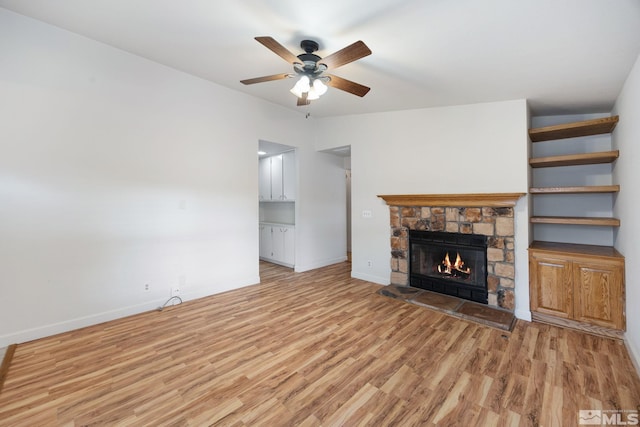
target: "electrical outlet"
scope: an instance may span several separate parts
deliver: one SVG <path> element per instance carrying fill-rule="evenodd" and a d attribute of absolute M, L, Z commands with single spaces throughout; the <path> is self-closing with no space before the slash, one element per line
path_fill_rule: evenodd
<path fill-rule="evenodd" d="M 144 286 L 144 291 L 146 292 L 150 291 L 150 285 L 147 283 L 145 283 Z"/>
<path fill-rule="evenodd" d="M 176 286 L 171 289 L 171 297 L 176 297 L 180 296 L 180 287 Z"/>
<path fill-rule="evenodd" d="M 372 261 L 370 260 L 367 261 L 367 266 L 370 267 L 372 267 Z"/>

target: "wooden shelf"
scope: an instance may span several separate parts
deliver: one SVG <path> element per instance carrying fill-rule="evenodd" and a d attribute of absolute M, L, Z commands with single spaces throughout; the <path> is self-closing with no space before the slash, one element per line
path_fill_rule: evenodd
<path fill-rule="evenodd" d="M 619 116 L 610 117 L 583 121 L 544 127 L 531 129 L 529 131 L 529 135 L 532 142 L 539 142 L 585 136 L 609 133 L 613 131 L 619 119 Z"/>
<path fill-rule="evenodd" d="M 532 168 L 553 167 L 583 165 L 596 164 L 611 163 L 619 157 L 619 153 L 618 149 L 613 151 L 579 154 L 562 155 L 556 156 L 533 158 L 529 159 L 529 163 Z"/>
<path fill-rule="evenodd" d="M 421 194 L 399 195 L 377 195 L 381 198 L 390 206 L 439 206 L 448 207 L 452 206 L 469 207 L 513 207 L 521 197 L 527 193 L 473 193 L 471 194 Z"/>
<path fill-rule="evenodd" d="M 534 224 L 550 224 L 573 225 L 600 226 L 612 226 L 616 227 L 620 226 L 620 220 L 616 218 L 596 217 L 575 217 L 553 216 L 534 216 L 530 218 L 530 222 Z"/>
<path fill-rule="evenodd" d="M 568 254 L 586 255 L 591 256 L 603 257 L 624 258 L 613 246 L 604 246 L 568 243 L 539 241 L 533 241 L 530 246 L 529 249 L 540 251 L 553 252 L 560 252 Z"/>
<path fill-rule="evenodd" d="M 616 193 L 620 191 L 620 185 L 603 185 L 601 186 L 585 186 L 563 187 L 533 187 L 529 189 L 529 194 L 573 194 L 596 193 Z"/>

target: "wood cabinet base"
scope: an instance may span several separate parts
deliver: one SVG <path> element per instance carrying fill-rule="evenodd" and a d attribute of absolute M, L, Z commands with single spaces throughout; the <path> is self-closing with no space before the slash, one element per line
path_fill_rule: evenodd
<path fill-rule="evenodd" d="M 532 320 L 538 322 L 577 330 L 595 335 L 608 337 L 611 338 L 623 340 L 624 338 L 624 331 L 613 329 L 603 327 L 591 324 L 544 314 L 540 313 L 532 312 Z"/>
<path fill-rule="evenodd" d="M 536 320 L 577 329 L 595 334 L 611 337 L 621 337 L 626 327 L 624 269 L 624 257 L 612 247 L 534 241 L 529 248 L 530 298 L 532 317 Z"/>

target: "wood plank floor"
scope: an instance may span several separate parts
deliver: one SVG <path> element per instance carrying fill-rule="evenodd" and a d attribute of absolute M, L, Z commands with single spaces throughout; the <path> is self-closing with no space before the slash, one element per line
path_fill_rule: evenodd
<path fill-rule="evenodd" d="M 261 284 L 181 304 L 159 312 L 146 313 L 19 345 L 15 352 L 0 399 L 0 426 L 148 425 L 157 426 L 343 426 L 361 425 L 382 426 L 475 426 L 575 426 L 579 409 L 637 409 L 640 402 L 640 381 L 621 342 L 556 327 L 519 321 L 511 334 L 376 294 L 381 286 L 350 278 L 349 262 L 305 273 L 295 273 L 288 269 L 261 262 Z"/>

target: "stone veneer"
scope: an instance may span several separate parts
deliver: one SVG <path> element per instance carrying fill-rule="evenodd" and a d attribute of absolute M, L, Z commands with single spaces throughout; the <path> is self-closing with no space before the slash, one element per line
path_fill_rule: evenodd
<path fill-rule="evenodd" d="M 391 245 L 391 284 L 408 286 L 409 269 L 408 262 L 408 230 L 438 231 L 484 235 L 488 237 L 487 267 L 488 302 L 490 306 L 498 307 L 513 311 L 515 306 L 514 214 L 512 207 L 418 206 L 404 206 L 390 205 Z"/>

